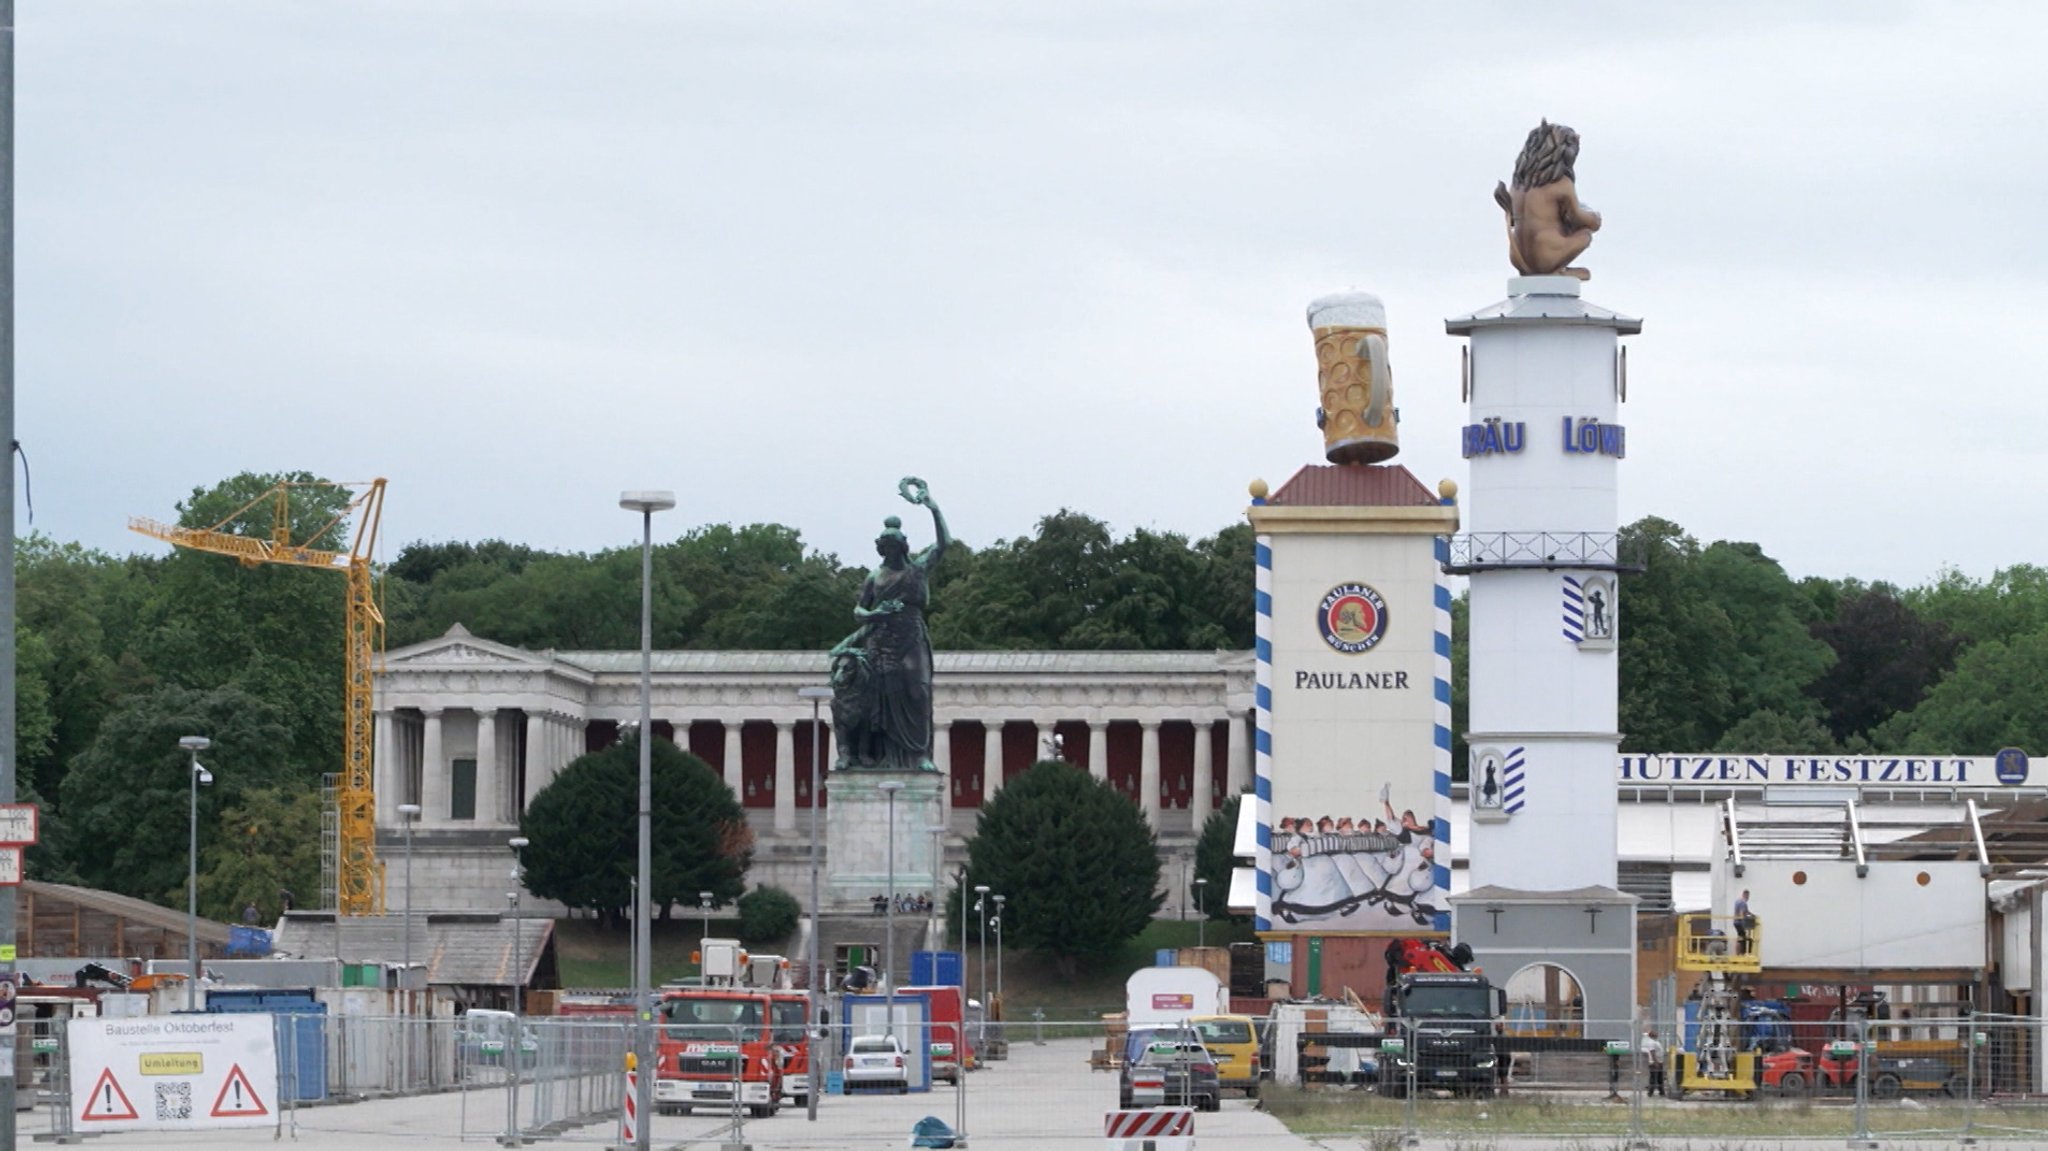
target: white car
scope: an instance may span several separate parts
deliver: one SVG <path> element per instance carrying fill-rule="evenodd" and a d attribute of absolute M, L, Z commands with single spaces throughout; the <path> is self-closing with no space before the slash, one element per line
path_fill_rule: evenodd
<path fill-rule="evenodd" d="M 857 1087 L 894 1087 L 898 1093 L 908 1093 L 908 1079 L 905 1049 L 894 1035 L 869 1035 L 854 1038 L 847 1050 L 843 1065 L 843 1080 L 846 1091 L 851 1094 Z"/>

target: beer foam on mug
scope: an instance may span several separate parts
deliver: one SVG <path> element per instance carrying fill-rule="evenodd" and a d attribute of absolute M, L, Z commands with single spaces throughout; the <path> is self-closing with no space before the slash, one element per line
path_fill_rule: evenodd
<path fill-rule="evenodd" d="M 1333 328 L 1359 328 L 1384 330 L 1386 326 L 1384 305 L 1377 296 L 1363 292 L 1342 292 L 1315 299 L 1308 307 L 1307 316 L 1311 329 Z"/>

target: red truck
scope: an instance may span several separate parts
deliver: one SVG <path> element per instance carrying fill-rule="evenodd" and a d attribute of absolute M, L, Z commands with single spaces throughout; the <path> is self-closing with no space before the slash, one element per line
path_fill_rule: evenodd
<path fill-rule="evenodd" d="M 929 1003 L 931 1065 L 933 1078 L 958 1085 L 963 1068 L 970 1070 L 975 1066 L 972 1029 L 966 1025 L 962 987 L 953 985 L 903 987 L 898 989 L 898 996 L 920 996 Z"/>

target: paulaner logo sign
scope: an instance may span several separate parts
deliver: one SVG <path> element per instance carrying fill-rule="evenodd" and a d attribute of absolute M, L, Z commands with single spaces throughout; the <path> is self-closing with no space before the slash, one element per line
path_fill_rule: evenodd
<path fill-rule="evenodd" d="M 1332 588 L 1322 599 L 1319 606 L 1318 623 L 1322 638 L 1333 650 L 1346 654 L 1360 654 L 1377 646 L 1387 633 L 1388 615 L 1384 599 L 1374 588 L 1361 583 L 1347 583 Z"/>

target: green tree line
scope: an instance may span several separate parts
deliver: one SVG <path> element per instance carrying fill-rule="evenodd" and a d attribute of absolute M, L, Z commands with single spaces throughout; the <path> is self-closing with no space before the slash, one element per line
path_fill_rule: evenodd
<path fill-rule="evenodd" d="M 44 807 L 44 843 L 28 854 L 31 877 L 77 882 L 181 906 L 188 775 L 179 735 L 208 734 L 216 783 L 200 792 L 202 910 L 229 919 L 251 901 L 268 917 L 287 888 L 308 902 L 318 882 L 319 780 L 341 766 L 343 582 L 335 573 L 276 566 L 245 567 L 226 557 L 170 549 L 118 556 L 33 534 L 18 541 L 18 761 L 21 792 Z M 1649 517 L 1625 529 L 1648 563 L 1621 583 L 1621 724 L 1628 750 L 1852 751 L 1865 748 L 1983 755 L 2008 745 L 2048 751 L 2048 570 L 2021 564 L 1981 581 L 1954 572 L 1909 590 L 1850 578 L 1793 580 L 1755 543 L 1699 543 L 1672 522 Z M 1140 529 L 1121 536 L 1091 516 L 1065 509 L 1043 517 L 1029 536 L 958 545 L 938 572 L 929 625 L 939 649 L 1242 650 L 1252 646 L 1253 535 L 1242 522 L 1200 539 Z M 459 621 L 478 635 L 527 648 L 626 649 L 638 646 L 638 547 L 563 554 L 508 541 L 407 543 L 381 570 L 380 589 L 392 647 L 432 638 Z M 843 636 L 868 561 L 812 549 L 794 526 L 756 524 L 699 526 L 654 548 L 655 644 L 666 649 L 824 650 Z M 315 477 L 241 474 L 190 494 L 175 515 L 183 526 L 214 526 L 279 480 Z M 296 539 L 325 525 L 347 501 L 341 493 L 293 505 Z M 269 505 L 261 500 L 222 529 L 267 537 Z M 1463 727 L 1463 634 L 1454 645 L 1457 723 Z M 350 526 L 339 521 L 319 542 L 334 547 Z"/>

